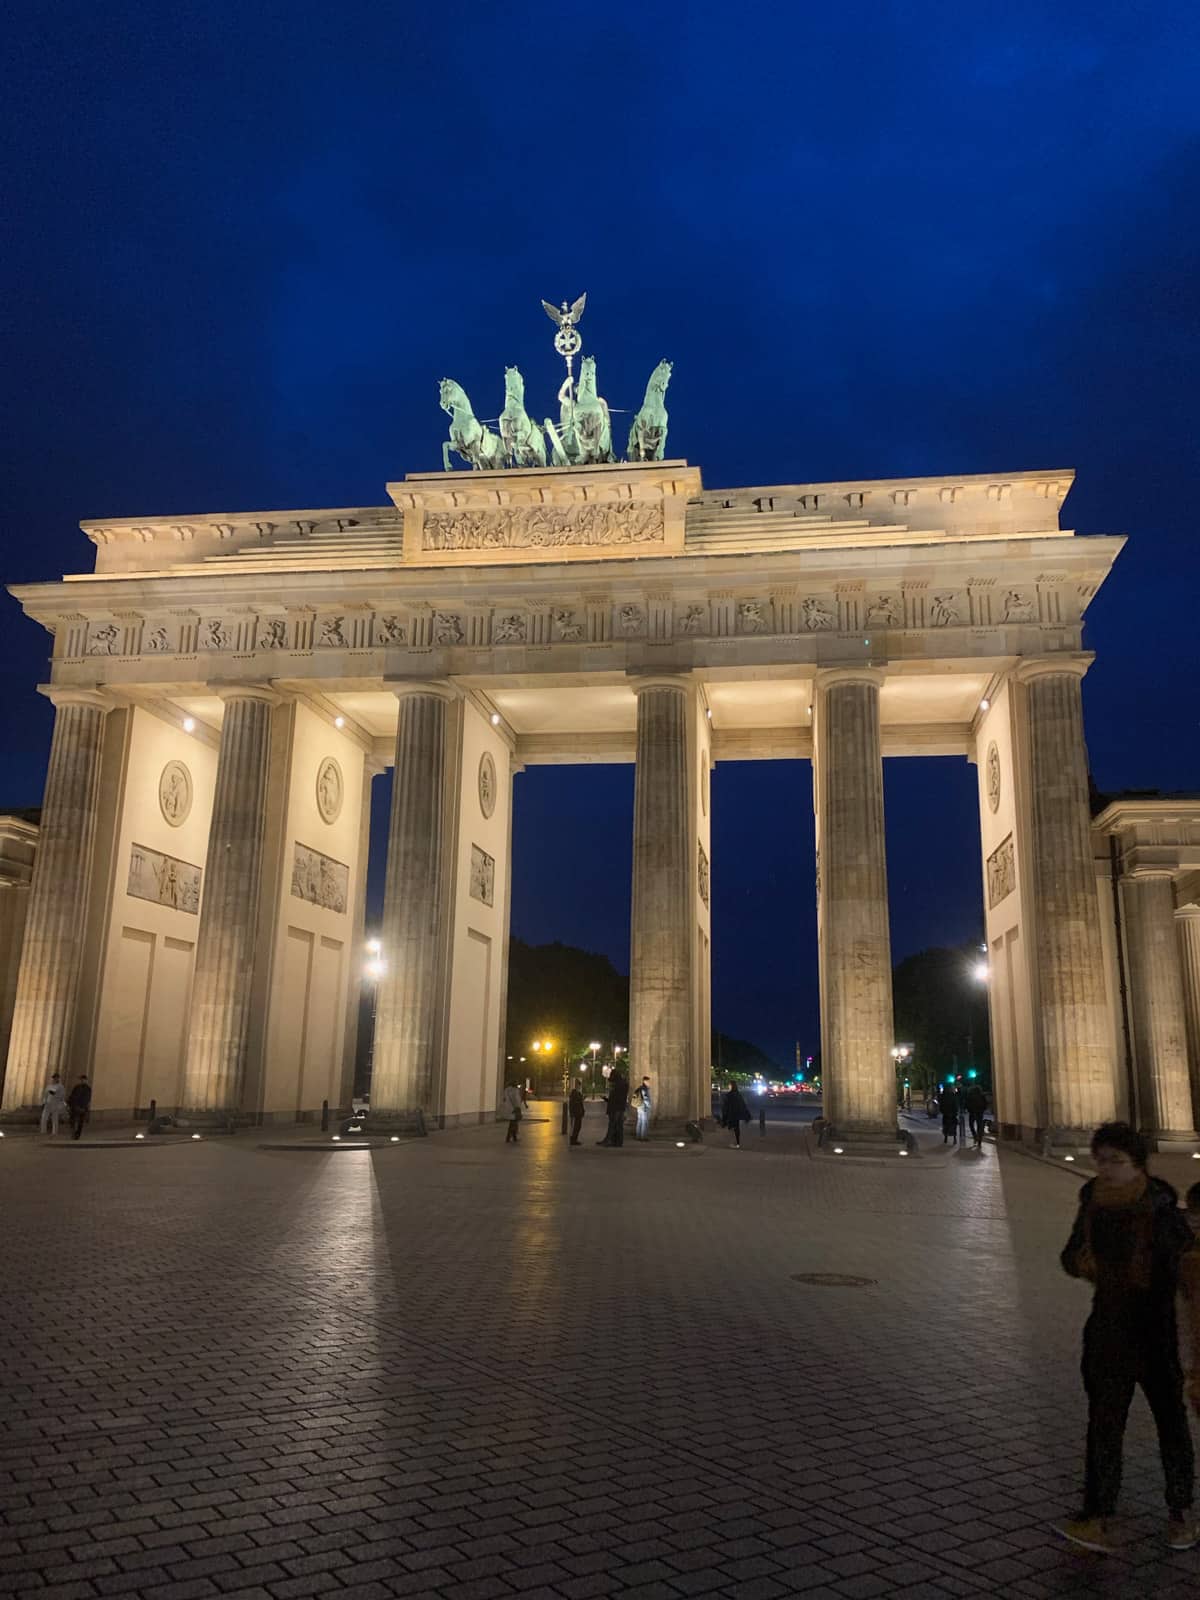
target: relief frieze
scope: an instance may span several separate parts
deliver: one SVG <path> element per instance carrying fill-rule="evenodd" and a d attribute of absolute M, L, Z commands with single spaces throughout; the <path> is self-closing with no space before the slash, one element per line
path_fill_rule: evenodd
<path fill-rule="evenodd" d="M 129 896 L 195 915 L 199 912 L 202 868 L 136 843 L 131 846 L 130 864 L 126 891 Z"/>
<path fill-rule="evenodd" d="M 341 914 L 346 912 L 348 897 L 348 866 L 296 841 L 294 848 L 291 887 L 291 895 L 321 908 Z"/>
<path fill-rule="evenodd" d="M 1013 893 L 1016 886 L 1013 836 L 1009 834 L 986 859 L 986 871 L 988 910 L 993 909 Z"/>
<path fill-rule="evenodd" d="M 426 551 L 456 551 L 587 546 L 607 546 L 662 542 L 666 536 L 662 505 L 630 503 L 524 507 L 516 510 L 481 511 L 467 510 L 425 512 L 421 543 Z"/>

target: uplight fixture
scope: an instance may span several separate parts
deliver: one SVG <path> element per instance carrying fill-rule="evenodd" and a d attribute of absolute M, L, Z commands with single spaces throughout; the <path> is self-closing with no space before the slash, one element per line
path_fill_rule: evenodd
<path fill-rule="evenodd" d="M 194 718 L 190 716 L 185 716 L 182 725 L 184 732 L 190 734 L 194 732 L 196 724 Z"/>
<path fill-rule="evenodd" d="M 834 1147 L 834 1154 L 840 1154 L 844 1153 L 843 1147 Z"/>
<path fill-rule="evenodd" d="M 500 714 L 497 712 L 493 712 L 490 719 L 493 726 L 499 726 L 501 719 Z"/>
<path fill-rule="evenodd" d="M 985 712 L 989 709 L 990 703 L 989 699 L 985 697 L 986 698 L 981 699 L 979 706 L 980 711 Z"/>
<path fill-rule="evenodd" d="M 335 717 L 334 722 L 335 727 L 339 729 L 343 728 L 345 724 L 345 717 L 339 714 L 339 715 Z"/>
<path fill-rule="evenodd" d="M 192 1141 L 201 1141 L 201 1135 L 197 1133 L 193 1133 L 191 1136 Z"/>
<path fill-rule="evenodd" d="M 140 1141 L 145 1139 L 146 1135 L 142 1132 L 135 1133 L 135 1139 Z"/>

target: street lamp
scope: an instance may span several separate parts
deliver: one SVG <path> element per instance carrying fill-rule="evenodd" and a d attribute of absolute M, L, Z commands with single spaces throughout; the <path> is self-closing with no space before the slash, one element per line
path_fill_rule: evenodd
<path fill-rule="evenodd" d="M 990 969 L 987 961 L 980 961 L 975 964 L 972 970 L 972 975 L 978 982 L 986 982 L 990 977 Z"/>

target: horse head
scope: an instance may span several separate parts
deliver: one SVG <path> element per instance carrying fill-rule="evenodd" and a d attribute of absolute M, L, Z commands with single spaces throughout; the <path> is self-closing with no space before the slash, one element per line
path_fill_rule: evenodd
<path fill-rule="evenodd" d="M 506 400 L 513 400 L 523 405 L 524 391 L 524 379 L 518 367 L 505 367 L 505 392 Z"/>
<path fill-rule="evenodd" d="M 647 403 L 654 397 L 661 401 L 669 383 L 673 368 L 670 361 L 662 360 L 657 365 L 651 375 L 647 385 L 646 396 Z"/>
<path fill-rule="evenodd" d="M 596 374 L 595 358 L 590 355 L 582 358 L 577 399 L 582 400 L 596 400 Z"/>
<path fill-rule="evenodd" d="M 445 378 L 440 381 L 439 394 L 440 407 L 450 415 L 456 410 L 470 410 L 470 404 L 465 392 L 455 380 Z"/>

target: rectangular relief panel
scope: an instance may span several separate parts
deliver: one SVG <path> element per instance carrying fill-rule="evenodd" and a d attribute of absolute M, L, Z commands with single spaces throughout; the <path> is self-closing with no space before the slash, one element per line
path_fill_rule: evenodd
<path fill-rule="evenodd" d="M 993 909 L 1014 892 L 1016 885 L 1013 835 L 1009 834 L 987 858 L 986 865 L 988 909 Z"/>
<path fill-rule="evenodd" d="M 126 892 L 130 896 L 198 916 L 202 876 L 201 868 L 134 842 L 131 848 L 130 864 Z"/>
<path fill-rule="evenodd" d="M 348 866 L 296 841 L 294 848 L 291 887 L 292 896 L 339 914 L 344 914 L 347 909 L 349 889 L 349 871 Z"/>
<path fill-rule="evenodd" d="M 471 897 L 488 906 L 494 905 L 495 859 L 478 846 L 473 844 L 471 850 L 470 893 Z"/>

